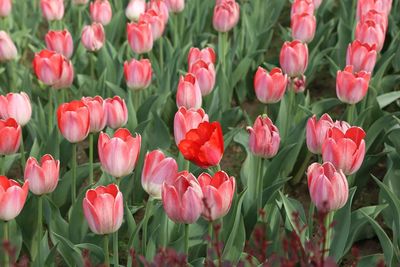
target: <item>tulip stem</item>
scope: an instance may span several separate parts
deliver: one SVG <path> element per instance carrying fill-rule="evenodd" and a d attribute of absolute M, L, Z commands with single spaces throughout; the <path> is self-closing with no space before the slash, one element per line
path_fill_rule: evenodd
<path fill-rule="evenodd" d="M 333 221 L 334 213 L 332 210 L 331 212 L 327 213 L 325 219 L 325 230 L 326 232 L 325 239 L 324 241 L 322 254 L 327 257 L 329 256 L 329 253 L 332 236 L 332 229 L 331 225 Z"/>
<path fill-rule="evenodd" d="M 144 255 L 146 254 L 147 238 L 147 230 L 149 219 L 150 219 L 153 207 L 153 198 L 151 197 L 150 196 L 147 202 L 145 211 L 143 227 L 142 246 L 142 254 Z"/>
<path fill-rule="evenodd" d="M 23 135 L 21 135 L 20 150 L 21 158 L 21 162 L 22 170 L 26 169 L 25 168 L 26 159 L 25 156 L 25 149 L 24 144 Z"/>
<path fill-rule="evenodd" d="M 9 242 L 9 232 L 8 223 L 9 222 L 5 221 L 3 223 L 3 245 Z M 8 251 L 3 250 L 4 252 L 4 266 L 9 266 L 9 258 Z"/>
<path fill-rule="evenodd" d="M 38 219 L 37 231 L 38 235 L 37 244 L 37 261 L 41 266 L 41 241 L 43 234 L 43 229 L 42 227 L 43 223 L 42 219 L 43 215 L 43 203 L 42 196 L 38 196 L 38 216 L 37 221 Z"/>
<path fill-rule="evenodd" d="M 118 247 L 118 229 L 117 231 L 113 233 L 113 253 L 114 253 L 113 257 L 114 265 L 115 267 L 119 266 L 119 262 Z"/>
<path fill-rule="evenodd" d="M 48 98 L 48 108 L 49 112 L 48 117 L 48 131 L 50 136 L 52 134 L 53 124 L 53 109 L 52 105 L 53 105 L 52 93 L 52 89 L 50 88 L 49 87 Z"/>
<path fill-rule="evenodd" d="M 93 184 L 94 180 L 93 167 L 93 133 L 90 133 L 89 136 L 89 167 L 90 171 L 89 176 L 89 184 Z"/>
<path fill-rule="evenodd" d="M 207 256 L 208 260 L 212 261 L 212 256 L 213 240 L 213 221 L 210 221 L 208 225 L 208 234 L 209 242 L 207 246 Z"/>
<path fill-rule="evenodd" d="M 294 177 L 292 181 L 292 184 L 296 185 L 300 182 L 302 177 L 303 177 L 305 171 L 311 158 L 313 154 L 307 150 L 307 154 L 299 170 Z"/>
<path fill-rule="evenodd" d="M 259 213 L 259 212 L 262 207 L 262 201 L 263 183 L 262 181 L 263 177 L 263 160 L 261 157 L 257 157 L 256 162 L 257 179 L 256 184 L 256 191 L 257 209 L 257 213 Z"/>
<path fill-rule="evenodd" d="M 348 107 L 347 120 L 349 124 L 354 125 L 356 121 L 357 117 L 356 105 L 355 104 L 352 104 L 348 105 Z"/>
<path fill-rule="evenodd" d="M 107 234 L 103 236 L 103 248 L 105 259 L 105 266 L 108 267 L 110 266 L 109 251 L 109 237 Z"/>
<path fill-rule="evenodd" d="M 0 155 L 0 175 L 6 175 L 5 166 L 5 155 Z"/>
<path fill-rule="evenodd" d="M 187 255 L 187 259 L 189 259 L 189 228 L 190 224 L 185 224 L 185 241 L 184 246 L 185 254 Z"/>
<path fill-rule="evenodd" d="M 163 71 L 164 66 L 163 53 L 163 36 L 161 36 L 159 40 L 159 53 L 160 65 L 160 69 L 161 73 L 165 73 Z"/>
<path fill-rule="evenodd" d="M 74 204 L 76 199 L 76 189 L 77 171 L 77 147 L 76 143 L 73 143 L 72 146 L 72 181 L 71 194 L 71 198 L 72 204 Z"/>

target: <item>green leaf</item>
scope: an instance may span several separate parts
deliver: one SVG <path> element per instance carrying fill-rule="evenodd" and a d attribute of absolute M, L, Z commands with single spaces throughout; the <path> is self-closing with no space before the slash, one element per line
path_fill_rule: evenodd
<path fill-rule="evenodd" d="M 385 108 L 386 107 L 395 101 L 400 98 L 400 91 L 393 91 L 395 92 L 391 92 L 380 95 L 377 97 L 377 101 L 381 109 Z"/>
<path fill-rule="evenodd" d="M 83 260 L 81 255 L 81 251 L 75 246 L 67 239 L 64 237 L 53 232 L 52 234 L 55 244 L 58 248 L 57 250 L 63 258 L 69 267 L 70 266 L 83 266 Z"/>

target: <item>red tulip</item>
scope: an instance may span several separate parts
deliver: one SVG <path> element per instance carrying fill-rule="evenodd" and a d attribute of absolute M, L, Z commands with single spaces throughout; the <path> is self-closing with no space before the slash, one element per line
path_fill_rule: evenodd
<path fill-rule="evenodd" d="M 322 146 L 327 137 L 328 131 L 332 128 L 334 124 L 332 118 L 327 114 L 323 114 L 318 121 L 315 114 L 308 120 L 306 130 L 306 141 L 309 151 L 315 154 L 321 154 Z"/>
<path fill-rule="evenodd" d="M 293 77 L 303 75 L 307 67 L 308 63 L 308 49 L 307 45 L 302 43 L 298 40 L 290 42 L 285 42 L 282 47 L 280 53 L 280 64 L 284 73 L 288 74 L 288 76 Z"/>
<path fill-rule="evenodd" d="M 17 49 L 14 43 L 10 37 L 6 32 L 2 31 L 0 31 L 0 62 L 8 61 L 12 60 L 16 58 L 18 54 Z"/>
<path fill-rule="evenodd" d="M 0 176 L 0 219 L 4 221 L 8 221 L 12 220 L 18 216 L 22 210 L 26 200 L 28 194 L 29 186 L 29 182 L 25 182 L 22 187 L 17 181 L 8 178 L 4 176 Z"/>
<path fill-rule="evenodd" d="M 305 43 L 308 43 L 312 41 L 314 37 L 316 29 L 316 19 L 314 15 L 306 13 L 301 13 L 303 14 L 296 14 L 291 17 L 291 23 L 292 35 L 293 39 L 297 39 Z"/>
<path fill-rule="evenodd" d="M 82 97 L 82 102 L 88 107 L 90 115 L 90 132 L 93 133 L 99 132 L 103 130 L 105 128 L 107 120 L 107 116 L 105 108 L 105 102 L 101 96 L 96 96 L 94 97 Z"/>
<path fill-rule="evenodd" d="M 322 149 L 323 162 L 331 162 L 337 169 L 341 169 L 346 175 L 350 175 L 356 172 L 360 167 L 363 161 L 365 154 L 365 143 L 364 138 L 366 134 L 361 128 L 357 127 L 352 127 L 344 131 L 336 127 L 334 127 L 328 131 L 328 137 L 323 144 Z"/>
<path fill-rule="evenodd" d="M 58 127 L 62 135 L 71 143 L 77 143 L 82 141 L 88 136 L 90 128 L 90 115 L 89 108 L 85 105 L 83 101 L 75 100 L 68 103 L 65 103 L 59 106 L 57 112 L 57 117 Z"/>
<path fill-rule="evenodd" d="M 124 99 L 122 99 L 118 96 L 114 96 L 113 98 L 109 98 L 105 100 L 105 107 L 107 119 L 107 121 L 106 125 L 111 128 L 114 129 L 120 128 L 126 124 L 128 120 L 128 111 Z"/>
<path fill-rule="evenodd" d="M 374 68 L 376 62 L 377 54 L 376 49 L 376 45 L 371 46 L 366 43 L 362 43 L 357 40 L 348 45 L 346 60 L 346 65 L 352 65 L 355 72 L 365 71 L 366 72 L 372 72 Z"/>
<path fill-rule="evenodd" d="M 217 122 L 210 123 L 208 122 L 201 122 L 197 128 L 193 129 L 186 133 L 185 138 L 179 143 L 178 147 L 185 159 L 192 162 L 200 167 L 205 169 L 219 164 L 224 152 L 224 143 L 222 131 L 220 124 Z"/>
<path fill-rule="evenodd" d="M 62 0 L 40 0 L 40 5 L 43 16 L 46 20 L 51 21 L 56 20 L 60 20 L 63 18 L 64 14 L 64 1 Z"/>
<path fill-rule="evenodd" d="M 261 116 L 258 116 L 254 123 L 253 127 L 247 127 L 247 131 L 249 132 L 249 147 L 251 152 L 255 155 L 264 158 L 270 158 L 274 157 L 277 153 L 279 149 L 280 141 L 280 137 L 278 128 L 273 124 L 270 118 Z"/>
<path fill-rule="evenodd" d="M 115 132 L 114 137 L 110 138 L 106 133 L 100 133 L 98 144 L 98 152 L 100 161 L 104 171 L 117 178 L 121 178 L 131 173 L 134 169 L 139 155 L 141 144 L 141 137 L 138 133 L 134 138 L 128 130 L 124 128 L 120 128 Z"/>
<path fill-rule="evenodd" d="M 22 92 L 20 93 L 9 93 L 5 96 L 0 95 L 0 118 L 5 119 L 14 118 L 19 125 L 24 126 L 28 123 L 31 118 L 32 111 L 31 104 L 29 97 L 26 93 Z"/>
<path fill-rule="evenodd" d="M 57 186 L 59 178 L 60 161 L 54 159 L 51 155 L 47 154 L 41 158 L 40 164 L 34 157 L 30 157 L 26 163 L 24 174 L 25 181 L 29 181 L 29 188 L 32 193 L 36 195 L 41 195 L 50 193 L 54 191 Z"/>
<path fill-rule="evenodd" d="M 353 66 L 346 66 L 343 71 L 338 71 L 337 73 L 336 86 L 336 90 L 337 96 L 341 101 L 345 103 L 354 104 L 360 102 L 365 96 L 368 90 L 371 74 L 367 72 L 363 71 L 357 73 L 353 72 Z"/>
<path fill-rule="evenodd" d="M 62 31 L 50 31 L 46 34 L 45 39 L 47 49 L 58 53 L 63 55 L 64 57 L 69 58 L 72 56 L 73 52 L 73 40 L 71 34 L 67 31 L 69 30 L 64 30 Z"/>
<path fill-rule="evenodd" d="M 165 25 L 168 21 L 169 17 L 169 12 L 168 7 L 165 1 L 166 0 L 150 0 L 149 4 L 148 2 L 148 8 L 146 9 L 152 9 L 157 12 L 156 13 L 160 15 L 160 16 L 164 22 Z"/>
<path fill-rule="evenodd" d="M 141 14 L 139 18 L 139 22 L 149 23 L 151 27 L 153 40 L 157 40 L 158 39 L 162 36 L 165 29 L 166 24 L 164 22 L 160 14 L 159 14 L 154 10 L 149 8 L 146 12 Z"/>
<path fill-rule="evenodd" d="M 162 151 L 158 150 L 154 150 L 154 151 L 147 153 L 145 159 L 141 178 L 141 182 L 144 189 L 150 196 L 156 199 L 161 199 L 161 191 L 163 183 L 172 184 L 177 176 L 178 166 L 174 158 L 169 157 L 165 157 Z"/>
<path fill-rule="evenodd" d="M 190 69 L 190 66 L 199 60 L 201 60 L 205 62 L 206 63 L 210 63 L 215 64 L 216 60 L 216 56 L 215 52 L 212 48 L 208 47 L 201 50 L 199 48 L 193 47 L 191 48 L 190 48 L 188 56 L 188 64 Z"/>
<path fill-rule="evenodd" d="M 195 76 L 199 86 L 202 96 L 204 96 L 209 95 L 212 91 L 214 87 L 216 78 L 216 73 L 214 65 L 211 63 L 207 63 L 202 60 L 199 60 L 193 64 L 189 66 L 189 72 L 193 74 Z"/>
<path fill-rule="evenodd" d="M 301 14 L 306 13 L 312 15 L 314 14 L 315 6 L 313 0 L 295 0 L 292 5 L 291 8 L 291 17 L 292 17 L 297 14 Z"/>
<path fill-rule="evenodd" d="M 184 139 L 187 132 L 198 127 L 200 123 L 204 122 L 209 120 L 208 116 L 202 108 L 197 110 L 193 109 L 186 109 L 186 107 L 180 107 L 175 115 L 174 120 L 174 136 L 177 147 L 183 138 Z"/>
<path fill-rule="evenodd" d="M 8 155 L 13 154 L 17 152 L 19 148 L 22 136 L 22 133 L 21 126 L 17 124 L 17 122 L 12 118 L 11 118 L 4 120 L 0 120 L 0 155 Z"/>
<path fill-rule="evenodd" d="M 81 38 L 81 42 L 85 48 L 89 51 L 96 51 L 100 50 L 103 46 L 105 42 L 105 33 L 102 24 L 98 23 L 92 23 L 91 25 L 87 25 L 83 27 Z"/>
<path fill-rule="evenodd" d="M 231 29 L 235 27 L 239 20 L 240 14 L 240 9 L 239 4 L 234 1 L 236 0 L 224 0 L 216 3 L 214 10 L 213 19 L 213 25 L 215 30 L 219 32 L 227 32 L 231 30 Z"/>
<path fill-rule="evenodd" d="M 130 0 L 126 8 L 125 13 L 126 17 L 131 20 L 134 21 L 140 20 L 139 19 L 140 15 L 145 12 L 146 8 L 146 4 L 145 0 Z"/>
<path fill-rule="evenodd" d="M 361 21 L 357 23 L 355 34 L 355 39 L 360 41 L 362 43 L 366 43 L 372 46 L 372 45 L 376 45 L 378 53 L 382 49 L 385 39 L 385 31 L 384 26 L 375 22 L 371 20 L 366 20 L 368 21 L 361 22 Z"/>
<path fill-rule="evenodd" d="M 346 204 L 348 197 L 348 192 L 349 192 L 347 180 L 341 169 L 337 170 L 330 162 L 326 162 L 322 164 L 314 163 L 310 165 L 307 171 L 308 181 L 308 185 L 311 198 L 312 201 L 315 205 L 318 211 L 323 212 L 328 212 L 340 209 Z"/>
<path fill-rule="evenodd" d="M 11 13 L 12 9 L 12 0 L 0 0 L 0 17 L 6 17 Z"/>
<path fill-rule="evenodd" d="M 193 74 L 189 73 L 184 76 L 181 76 L 178 86 L 177 92 L 176 95 L 176 103 L 178 108 L 182 106 L 184 106 L 188 109 L 192 108 L 197 109 L 201 108 L 202 102 L 202 98 L 201 91 L 195 76 Z"/>
<path fill-rule="evenodd" d="M 109 24 L 112 18 L 112 9 L 110 4 L 108 0 L 94 0 L 94 2 L 91 2 L 90 7 L 90 15 L 93 22 L 96 22 L 105 25 Z"/>
<path fill-rule="evenodd" d="M 128 42 L 131 48 L 135 53 L 140 54 L 146 53 L 151 51 L 153 47 L 153 38 L 152 29 L 150 24 L 143 21 L 141 21 L 137 23 L 132 22 L 127 24 L 127 34 Z"/>
<path fill-rule="evenodd" d="M 89 189 L 86 193 L 85 197 L 83 200 L 83 212 L 85 217 L 92 232 L 99 235 L 111 234 L 119 230 L 120 226 L 122 225 L 124 212 L 123 201 L 123 196 L 116 184 L 111 184 L 107 186 L 100 186 L 94 189 Z"/>
<path fill-rule="evenodd" d="M 259 67 L 254 78 L 254 86 L 256 95 L 259 101 L 265 104 L 276 103 L 281 100 L 285 93 L 288 81 L 286 74 L 283 74 L 280 68 L 273 68 L 269 74 L 264 68 Z"/>
<path fill-rule="evenodd" d="M 135 58 L 130 61 L 126 61 L 124 64 L 124 75 L 126 80 L 127 86 L 131 89 L 135 90 L 139 90 L 147 88 L 151 84 L 152 76 L 152 71 L 151 62 L 147 59 L 136 60 Z"/>
<path fill-rule="evenodd" d="M 206 220 L 210 221 L 214 221 L 225 216 L 228 212 L 231 206 L 235 189 L 235 177 L 229 177 L 228 174 L 223 171 L 217 171 L 213 177 L 207 173 L 202 173 L 198 178 L 199 183 L 202 190 L 203 195 L 204 207 L 202 215 Z"/>
<path fill-rule="evenodd" d="M 203 196 L 202 191 L 196 179 L 192 174 L 186 171 L 179 174 L 177 179 L 171 184 L 164 183 L 162 189 L 162 200 L 164 209 L 168 217 L 173 221 L 177 223 L 184 223 L 188 224 L 195 223 L 200 216 L 203 210 Z"/>
<path fill-rule="evenodd" d="M 183 11 L 185 6 L 185 0 L 166 0 L 166 3 L 170 12 L 179 13 Z"/>

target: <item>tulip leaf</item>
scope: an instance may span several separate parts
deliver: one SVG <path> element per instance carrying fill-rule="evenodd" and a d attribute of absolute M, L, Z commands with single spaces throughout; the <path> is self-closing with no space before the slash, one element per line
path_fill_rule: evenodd
<path fill-rule="evenodd" d="M 92 187 L 92 185 L 88 185 L 79 193 L 78 197 L 75 202 L 72 206 L 70 211 L 69 226 L 68 224 L 69 230 L 69 239 L 73 244 L 81 243 L 84 237 L 87 232 L 88 228 L 86 221 L 84 217 L 83 209 L 82 202 L 83 204 L 83 199 L 86 195 L 86 191 Z"/>
<path fill-rule="evenodd" d="M 52 235 L 54 239 L 55 245 L 57 245 L 58 249 L 58 251 L 63 258 L 69 267 L 70 266 L 83 266 L 83 260 L 81 255 L 81 251 L 75 246 L 67 239 L 62 236 L 57 234 L 53 232 Z"/>
<path fill-rule="evenodd" d="M 76 248 L 83 250 L 87 250 L 89 251 L 91 256 L 95 256 L 96 257 L 99 264 L 104 263 L 105 257 L 104 252 L 102 248 L 96 245 L 89 243 L 83 243 L 75 245 Z"/>
<path fill-rule="evenodd" d="M 382 109 L 386 107 L 400 98 L 400 91 L 393 91 L 395 92 L 391 92 L 380 95 L 377 98 L 378 103 L 380 108 Z"/>

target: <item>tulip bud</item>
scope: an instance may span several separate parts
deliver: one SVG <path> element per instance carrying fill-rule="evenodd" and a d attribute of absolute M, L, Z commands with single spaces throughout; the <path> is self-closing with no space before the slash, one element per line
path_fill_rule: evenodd
<path fill-rule="evenodd" d="M 90 128 L 90 115 L 88 107 L 81 101 L 75 100 L 68 103 L 65 103 L 59 106 L 57 110 L 57 117 L 58 127 L 62 135 L 71 143 L 77 143 L 82 141 L 88 136 Z"/>
<path fill-rule="evenodd" d="M 5 119 L 12 118 L 16 120 L 19 125 L 24 126 L 28 123 L 31 118 L 32 112 L 31 103 L 29 97 L 24 91 L 20 93 L 9 93 L 5 96 L 0 95 L 0 118 Z"/>
<path fill-rule="evenodd" d="M 292 17 L 297 14 L 301 14 L 306 13 L 312 15 L 314 14 L 315 6 L 313 0 L 296 0 L 292 3 L 291 10 L 291 17 Z"/>
<path fill-rule="evenodd" d="M 322 145 L 327 137 L 328 131 L 332 128 L 334 124 L 332 118 L 327 114 L 323 114 L 318 122 L 315 114 L 308 120 L 306 130 L 306 141 L 309 151 L 315 154 L 321 154 Z"/>
<path fill-rule="evenodd" d="M 158 39 L 162 36 L 165 29 L 165 24 L 160 14 L 159 14 L 154 10 L 149 8 L 146 12 L 141 14 L 139 20 L 140 22 L 149 23 L 151 27 L 153 40 L 157 40 Z"/>
<path fill-rule="evenodd" d="M 202 102 L 202 98 L 201 91 L 195 76 L 193 74 L 189 73 L 184 76 L 181 76 L 178 86 L 176 97 L 176 101 L 178 108 L 182 106 L 184 106 L 188 109 L 192 108 L 197 109 L 201 108 Z"/>
<path fill-rule="evenodd" d="M 140 15 L 146 11 L 146 4 L 145 0 L 130 0 L 126 8 L 125 13 L 126 16 L 129 20 L 134 21 L 140 20 L 139 19 Z"/>
<path fill-rule="evenodd" d="M 366 21 L 371 20 L 380 25 L 383 27 L 385 34 L 388 26 L 388 18 L 384 13 L 380 12 L 377 11 L 373 9 L 374 10 L 369 10 L 366 14 L 361 17 L 360 22 L 363 23 Z"/>
<path fill-rule="evenodd" d="M 81 41 L 84 47 L 89 51 L 96 51 L 100 50 L 103 46 L 105 42 L 105 33 L 102 24 L 98 23 L 93 23 L 90 25 L 85 25 L 82 31 Z"/>
<path fill-rule="evenodd" d="M 296 41 L 288 42 L 284 43 L 280 52 L 280 64 L 282 69 L 284 73 L 288 74 L 288 76 L 293 77 L 303 75 L 307 67 L 308 63 L 308 49 L 307 45 L 302 43 L 298 40 L 294 40 Z"/>
<path fill-rule="evenodd" d="M 63 18 L 64 14 L 64 1 L 62 0 L 40 0 L 40 5 L 42 12 L 44 18 L 49 21 L 57 20 L 61 20 Z"/>
<path fill-rule="evenodd" d="M 14 59 L 16 58 L 18 54 L 17 49 L 14 43 L 10 37 L 6 32 L 2 31 L 0 31 L 0 62 L 13 60 Z"/>
<path fill-rule="evenodd" d="M 22 130 L 20 125 L 18 125 L 16 121 L 12 118 L 9 118 L 5 120 L 0 120 L 0 155 L 10 155 L 16 153 L 19 149 L 22 136 Z"/>
<path fill-rule="evenodd" d="M 150 2 L 148 4 L 147 10 L 151 9 L 155 11 L 160 16 L 164 23 L 165 24 L 167 24 L 169 18 L 169 14 L 168 7 L 165 1 L 166 0 L 150 0 Z"/>
<path fill-rule="evenodd" d="M 273 68 L 269 74 L 264 68 L 259 67 L 254 78 L 254 86 L 256 95 L 259 101 L 265 104 L 276 103 L 281 100 L 285 93 L 288 81 L 286 74 L 283 74 L 280 68 Z"/>
<path fill-rule="evenodd" d="M 112 18 L 112 11 L 111 6 L 108 0 L 94 0 L 94 2 L 91 2 L 90 7 L 90 15 L 93 22 L 96 22 L 101 24 L 105 26 L 105 25 L 109 24 Z"/>
<path fill-rule="evenodd" d="M 105 100 L 105 106 L 107 121 L 106 125 L 111 128 L 114 129 L 120 128 L 126 124 L 128 120 L 128 111 L 124 99 L 122 99 L 118 96 L 114 96 L 113 98 L 109 98 Z"/>
<path fill-rule="evenodd" d="M 268 159 L 274 157 L 277 153 L 279 148 L 280 142 L 280 137 L 278 128 L 273 124 L 270 118 L 261 116 L 258 116 L 254 123 L 253 127 L 247 127 L 247 131 L 249 132 L 249 148 L 252 153 L 257 156 Z"/>
<path fill-rule="evenodd" d="M 188 109 L 182 106 L 178 110 L 174 118 L 174 136 L 177 147 L 183 138 L 184 139 L 187 132 L 198 127 L 200 123 L 204 122 L 209 120 L 208 116 L 202 108 L 197 110 L 193 109 Z"/>
<path fill-rule="evenodd" d="M 234 1 L 236 0 L 223 0 L 218 3 L 217 1 L 215 8 L 214 7 L 213 22 L 213 26 L 216 31 L 221 32 L 227 32 L 231 30 L 231 29 L 235 27 L 239 20 L 240 14 L 240 9 L 239 4 Z"/>
<path fill-rule="evenodd" d="M 392 6 L 392 0 L 358 0 L 357 3 L 357 20 L 361 20 L 370 10 L 375 10 L 378 12 L 382 13 L 387 17 L 388 17 Z"/>
<path fill-rule="evenodd" d="M 348 45 L 346 60 L 346 65 L 352 65 L 355 72 L 365 71 L 366 72 L 372 72 L 374 68 L 376 61 L 377 57 L 376 46 L 375 44 L 371 46 L 366 43 L 362 43 L 357 40 Z"/>
<path fill-rule="evenodd" d="M 69 30 L 65 30 L 61 31 L 50 31 L 46 34 L 45 38 L 46 46 L 48 50 L 54 51 L 62 55 L 67 58 L 71 58 L 71 57 L 73 53 L 73 40 L 71 34 L 67 31 Z"/>
<path fill-rule="evenodd" d="M 292 84 L 291 89 L 293 89 L 295 93 L 301 93 L 305 91 L 306 87 L 306 77 L 305 75 L 301 75 L 293 78 L 289 78 L 292 80 L 290 81 Z"/>
<path fill-rule="evenodd" d="M 11 13 L 12 9 L 12 0 L 0 0 L 0 17 L 6 17 Z"/>
<path fill-rule="evenodd" d="M 129 88 L 135 90 L 139 90 L 147 88 L 151 83 L 152 75 L 152 71 L 151 62 L 147 59 L 136 60 L 135 58 L 130 61 L 126 61 L 124 64 L 124 74 L 127 84 Z"/>
<path fill-rule="evenodd" d="M 385 39 L 385 32 L 384 25 L 379 24 L 371 20 L 366 20 L 368 21 L 361 22 L 361 21 L 357 23 L 355 34 L 355 39 L 361 42 L 362 43 L 366 43 L 372 46 L 372 45 L 376 45 L 377 51 L 378 52 L 380 52 L 383 46 Z"/>
<path fill-rule="evenodd" d="M 207 63 L 201 60 L 200 60 L 190 66 L 189 68 L 189 72 L 193 74 L 195 76 L 199 86 L 202 96 L 204 96 L 209 95 L 212 91 L 214 87 L 216 78 L 216 73 L 214 65 L 211 63 Z"/>
<path fill-rule="evenodd" d="M 166 3 L 170 12 L 177 13 L 179 13 L 183 11 L 185 6 L 185 0 L 166 0 Z"/>
<path fill-rule="evenodd" d="M 305 43 L 308 43 L 312 41 L 314 37 L 316 29 L 316 19 L 314 15 L 306 13 L 301 13 L 303 14 L 295 14 L 291 19 L 291 23 L 292 35 L 293 39 L 297 39 Z"/>
<path fill-rule="evenodd" d="M 28 194 L 29 186 L 29 182 L 25 182 L 22 187 L 17 181 L 8 178 L 4 176 L 0 176 L 0 197 L 1 201 L 0 210 L 0 220 L 6 221 L 10 221 L 14 219 L 19 215 L 23 208 Z"/>
<path fill-rule="evenodd" d="M 336 90 L 337 96 L 342 102 L 350 104 L 354 104 L 360 102 L 365 96 L 368 90 L 371 74 L 367 72 L 363 71 L 358 72 L 353 72 L 353 66 L 346 66 L 343 71 L 338 71 L 337 73 L 336 86 Z"/>
<path fill-rule="evenodd" d="M 106 125 L 107 119 L 105 108 L 105 102 L 101 96 L 96 96 L 94 97 L 82 97 L 82 102 L 88 107 L 90 115 L 90 132 L 93 133 L 99 132 L 103 130 L 104 129 Z"/>
<path fill-rule="evenodd" d="M 190 48 L 188 56 L 188 64 L 190 69 L 190 66 L 200 60 L 204 61 L 206 63 L 210 63 L 215 64 L 216 60 L 216 55 L 214 49 L 209 47 L 205 48 L 201 50 L 199 48 L 194 47 Z"/>
<path fill-rule="evenodd" d="M 150 24 L 143 21 L 139 21 L 138 23 L 133 23 L 135 22 L 129 23 L 127 25 L 127 36 L 128 42 L 131 48 L 135 53 L 140 54 L 147 53 L 151 51 L 153 47 L 153 38 L 152 29 Z"/>

